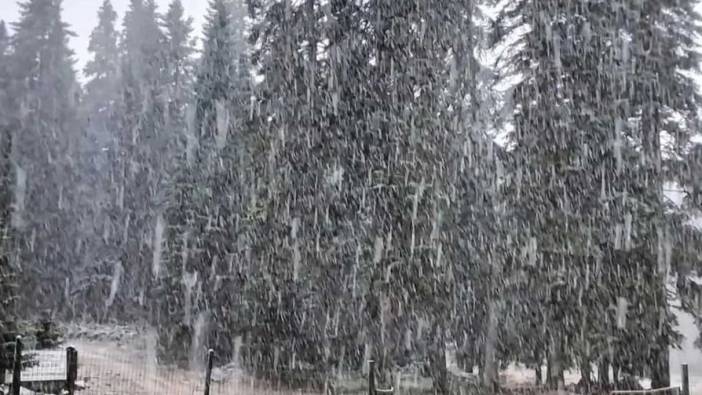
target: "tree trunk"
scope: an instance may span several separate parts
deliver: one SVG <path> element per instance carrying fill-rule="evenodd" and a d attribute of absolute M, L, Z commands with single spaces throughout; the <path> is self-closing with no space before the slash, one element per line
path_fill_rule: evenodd
<path fill-rule="evenodd" d="M 497 391 L 499 383 L 497 360 L 497 344 L 499 316 L 499 309 L 498 302 L 492 296 L 488 306 L 488 314 L 483 367 L 482 376 L 483 386 L 487 388 L 491 391 Z"/>
<path fill-rule="evenodd" d="M 609 377 L 609 362 L 607 358 L 603 357 L 599 363 L 598 366 L 598 381 L 600 385 L 609 385 L 610 382 Z"/>
<path fill-rule="evenodd" d="M 667 238 L 664 234 L 664 205 L 665 201 L 663 191 L 663 165 L 661 149 L 661 132 L 663 123 L 660 111 L 664 94 L 652 80 L 648 85 L 644 85 L 639 95 L 652 98 L 642 103 L 642 130 L 643 150 L 646 161 L 644 170 L 648 180 L 647 189 L 655 194 L 655 216 L 650 225 L 650 235 L 656 235 L 656 239 L 650 239 L 650 247 L 657 259 L 658 267 L 659 283 L 651 285 L 657 290 L 658 328 L 658 335 L 650 353 L 651 361 L 651 370 L 652 388 L 662 388 L 670 386 L 669 367 L 669 338 L 667 334 L 668 307 L 666 289 L 669 268 L 662 251 L 661 247 Z M 640 34 L 635 37 L 637 44 L 644 48 L 654 48 L 653 33 L 657 15 L 653 15 L 647 22 L 640 20 Z M 660 56 L 660 52 L 654 55 Z"/>
<path fill-rule="evenodd" d="M 472 372 L 474 364 L 475 356 L 474 339 L 467 334 L 465 334 L 461 345 L 459 348 L 460 352 L 457 353 L 456 358 L 457 364 L 460 369 L 466 372 Z"/>
<path fill-rule="evenodd" d="M 668 342 L 665 336 L 659 336 L 657 348 L 652 354 L 652 359 L 653 363 L 651 367 L 651 386 L 653 389 L 662 388 L 670 387 L 670 375 Z"/>
<path fill-rule="evenodd" d="M 444 333 L 444 329 L 441 322 L 435 322 L 432 333 L 433 335 L 430 344 L 429 356 L 434 393 L 442 395 L 449 395 L 449 382 L 448 371 L 446 363 L 446 353 Z"/>
<path fill-rule="evenodd" d="M 548 385 L 553 388 L 558 389 L 562 389 L 564 386 L 564 368 L 562 364 L 562 358 L 560 338 L 557 334 L 553 334 L 550 339 L 549 352 L 549 366 Z"/>
<path fill-rule="evenodd" d="M 591 377 L 592 371 L 591 365 L 589 360 L 586 360 L 581 363 L 580 371 L 581 369 L 581 380 L 580 384 L 583 385 L 586 390 L 589 391 L 592 385 Z"/>
<path fill-rule="evenodd" d="M 534 368 L 535 374 L 535 384 L 536 386 L 540 386 L 542 383 L 542 376 L 541 367 L 542 367 L 540 362 L 537 362 Z"/>

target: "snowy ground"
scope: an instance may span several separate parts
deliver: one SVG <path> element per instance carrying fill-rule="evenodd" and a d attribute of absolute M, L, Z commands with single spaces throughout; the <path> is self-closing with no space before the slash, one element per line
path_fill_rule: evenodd
<path fill-rule="evenodd" d="M 204 389 L 204 374 L 200 371 L 188 371 L 156 365 L 153 334 L 148 331 L 138 331 L 127 327 L 97 328 L 74 327 L 68 329 L 69 338 L 74 338 L 67 342 L 66 346 L 74 346 L 79 352 L 79 381 L 87 387 L 81 394 L 90 395 L 114 395 L 127 393 L 135 395 L 158 394 L 202 394 Z M 681 349 L 671 350 L 671 377 L 673 385 L 681 385 L 681 364 L 685 363 L 689 364 L 691 394 L 702 394 L 702 352 L 693 345 L 699 333 L 692 316 L 675 309 L 679 325 L 678 329 L 685 337 Z M 270 395 L 314 394 L 312 391 L 284 391 L 254 380 L 243 372 L 233 368 L 224 370 L 214 369 L 211 394 Z M 534 371 L 518 366 L 512 366 L 501 374 L 501 382 L 508 387 L 529 387 L 534 381 Z M 567 372 L 566 383 L 576 383 L 579 379 L 577 372 Z"/>
<path fill-rule="evenodd" d="M 694 340 L 699 336 L 699 331 L 696 326 L 693 317 L 688 314 L 675 309 L 679 325 L 678 329 L 685 337 L 680 350 L 673 349 L 670 356 L 671 370 L 671 385 L 681 385 L 681 364 L 687 363 L 689 367 L 691 394 L 702 394 L 702 350 L 694 346 Z"/>
<path fill-rule="evenodd" d="M 78 379 L 81 385 L 85 385 L 85 390 L 80 391 L 80 395 L 147 395 L 158 394 L 181 395 L 200 394 L 204 393 L 204 371 L 187 371 L 171 367 L 159 366 L 156 362 L 156 340 L 154 331 L 122 326 L 111 326 L 70 325 L 66 330 L 68 340 L 64 346 L 74 346 L 78 351 L 79 362 Z M 254 380 L 239 370 L 231 368 L 225 370 L 213 369 L 211 391 L 211 395 L 226 395 L 230 394 L 245 395 L 298 395 L 313 394 L 313 392 L 297 391 L 284 391 Z"/>
<path fill-rule="evenodd" d="M 110 334 L 108 339 L 81 339 L 69 341 L 67 345 L 74 346 L 79 352 L 79 379 L 88 388 L 80 393 L 84 395 L 113 395 L 129 393 L 130 395 L 163 394 L 175 395 L 186 394 L 202 394 L 204 389 L 204 376 L 202 372 L 184 371 L 179 369 L 157 366 L 153 352 L 149 350 L 151 342 L 148 335 L 132 335 L 124 337 Z M 321 394 L 313 391 L 281 390 L 254 380 L 239 370 L 230 368 L 226 370 L 217 369 L 213 370 L 213 381 L 211 394 L 216 395 L 236 394 L 241 395 L 286 395 Z M 530 386 L 533 382 L 533 371 L 517 367 L 513 367 L 501 373 L 502 382 L 511 387 Z M 579 378 L 569 373 L 566 378 L 568 383 L 575 383 Z"/>
<path fill-rule="evenodd" d="M 685 337 L 680 349 L 671 349 L 670 356 L 670 364 L 671 386 L 681 386 L 681 364 L 688 364 L 690 380 L 690 393 L 694 395 L 697 394 L 702 394 L 702 350 L 693 345 L 699 334 L 693 318 L 690 314 L 674 309 L 678 322 L 677 330 Z M 529 385 L 535 381 L 534 371 L 517 366 L 513 366 L 504 373 L 502 382 L 512 386 Z M 579 372 L 566 372 L 566 384 L 573 384 L 578 382 L 580 378 Z M 650 380 L 642 380 L 641 383 L 644 388 L 650 388 Z"/>
<path fill-rule="evenodd" d="M 86 389 L 80 393 L 86 395 L 113 395 L 122 394 L 139 395 L 164 394 L 181 395 L 200 394 L 204 393 L 204 375 L 200 372 L 193 372 L 158 366 L 154 361 L 150 361 L 148 348 L 141 344 L 127 344 L 119 345 L 112 341 L 93 341 L 77 340 L 69 343 L 79 350 L 79 380 L 85 383 Z M 240 395 L 307 394 L 301 391 L 278 391 L 268 388 L 241 374 L 235 374 L 228 377 L 223 377 L 212 385 L 210 394 L 217 395 L 235 394 Z"/>

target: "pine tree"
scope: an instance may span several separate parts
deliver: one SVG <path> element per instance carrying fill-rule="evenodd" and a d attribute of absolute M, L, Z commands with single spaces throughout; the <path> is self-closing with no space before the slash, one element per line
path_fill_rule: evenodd
<path fill-rule="evenodd" d="M 160 262 L 154 252 L 158 250 L 155 245 L 159 238 L 157 234 L 158 224 L 165 209 L 169 182 L 167 166 L 171 161 L 167 148 L 172 137 L 164 128 L 167 106 L 165 99 L 163 81 L 164 61 L 163 34 L 160 29 L 156 3 L 152 0 L 131 0 L 125 17 L 123 35 L 120 45 L 121 62 L 122 94 L 120 115 L 119 158 L 117 163 L 119 171 L 117 178 L 120 185 L 118 205 L 120 209 L 118 234 L 122 235 L 119 246 L 122 255 L 115 264 L 112 274 L 125 273 L 118 297 L 118 304 L 125 309 L 126 317 L 153 320 L 153 297 L 147 293 L 153 290 L 152 283 L 158 279 Z M 110 297 L 108 305 L 114 303 Z"/>
<path fill-rule="evenodd" d="M 159 335 L 160 352 L 159 359 L 165 362 L 175 362 L 183 366 L 187 365 L 191 354 L 193 321 L 187 307 L 192 301 L 193 296 L 187 288 L 184 264 L 187 245 L 183 243 L 188 226 L 182 222 L 188 215 L 189 196 L 186 191 L 190 167 L 188 163 L 188 154 L 192 140 L 189 120 L 187 114 L 192 112 L 194 96 L 192 75 L 194 71 L 191 18 L 186 18 L 180 0 L 175 0 L 170 4 L 162 22 L 165 32 L 165 42 L 167 47 L 164 82 L 169 101 L 168 110 L 167 129 L 174 133 L 170 148 L 175 163 L 172 169 L 174 183 L 169 193 L 168 208 L 166 212 L 166 255 L 164 261 L 164 268 L 159 281 L 159 315 L 156 319 Z"/>
<path fill-rule="evenodd" d="M 664 55 L 651 50 L 650 41 L 674 52 L 678 42 L 690 42 L 693 15 L 690 4 L 635 4 L 628 2 L 585 3 L 520 1 L 510 5 L 509 17 L 530 27 L 512 63 L 524 76 L 515 88 L 515 131 L 512 135 L 514 163 L 509 188 L 516 217 L 520 219 L 520 241 L 538 269 L 533 284 L 562 284 L 547 291 L 551 298 L 534 301 L 533 311 L 545 311 L 549 327 L 526 335 L 533 340 L 545 335 L 549 342 L 549 382 L 562 381 L 562 370 L 571 364 L 578 364 L 587 383 L 595 356 L 599 353 L 600 381 L 608 384 L 608 364 L 630 375 L 643 368 L 641 361 L 647 361 L 655 386 L 666 386 L 667 365 L 665 361 L 668 347 L 676 342 L 672 316 L 666 312 L 665 277 L 661 271 L 642 280 L 630 268 L 630 261 L 638 261 L 642 271 L 656 272 L 655 266 L 665 267 L 665 255 L 660 247 L 679 237 L 669 233 L 680 228 L 667 220 L 663 210 L 660 135 L 665 128 L 671 133 L 676 146 L 685 145 L 685 131 L 652 115 L 670 103 L 669 111 L 694 124 L 689 81 L 673 71 L 691 66 L 692 53 L 687 49 Z M 611 312 L 597 323 L 590 318 L 626 297 L 632 310 L 645 312 L 620 328 Z M 609 344 L 600 340 L 606 337 L 615 338 L 616 354 L 608 355 Z M 681 28 L 658 28 L 665 21 L 680 23 Z M 627 286 L 638 281 L 641 287 L 632 294 Z M 675 76 L 657 79 L 651 91 L 651 75 Z M 521 270 L 531 270 L 523 262 Z M 537 347 L 545 346 L 528 340 Z"/>
<path fill-rule="evenodd" d="M 234 353 L 233 338 L 242 333 L 245 320 L 241 300 L 242 288 L 241 279 L 232 263 L 240 261 L 239 220 L 242 186 L 244 140 L 248 114 L 244 106 L 251 94 L 248 79 L 249 69 L 242 34 L 236 27 L 243 25 L 243 15 L 236 14 L 232 4 L 222 0 L 213 0 L 210 4 L 205 30 L 202 56 L 196 68 L 196 78 L 193 84 L 193 127 L 187 143 L 179 146 L 175 188 L 167 216 L 169 255 L 167 262 L 170 280 L 164 286 L 164 292 L 176 296 L 181 322 L 163 327 L 163 345 L 175 331 L 194 333 L 195 317 L 206 317 L 209 330 L 202 339 L 191 339 L 193 348 L 204 340 L 227 361 Z M 169 37 L 177 37 L 182 23 L 165 23 L 175 29 Z M 177 18 L 181 11 L 177 4 L 171 7 L 170 18 Z M 187 43 L 181 42 L 178 51 L 182 54 Z M 195 284 L 186 284 L 186 279 L 196 279 Z M 185 356 L 172 355 L 171 358 L 180 359 Z"/>
<path fill-rule="evenodd" d="M 226 117 L 223 112 L 228 111 L 233 95 L 237 94 L 237 60 L 242 54 L 243 48 L 237 46 L 234 26 L 237 22 L 233 18 L 230 5 L 224 0 L 212 0 L 204 32 L 204 48 L 197 74 L 195 89 L 197 97 L 196 102 L 195 126 L 200 142 L 201 147 L 199 151 L 201 156 L 214 152 L 217 144 L 216 139 L 227 139 L 228 125 L 223 129 L 216 123 Z M 217 109 L 218 104 L 225 109 Z"/>
<path fill-rule="evenodd" d="M 6 134 L 10 130 L 5 130 L 10 122 L 11 112 L 10 108 L 11 101 L 11 97 L 9 93 L 10 85 L 10 71 L 9 67 L 10 49 L 10 37 L 4 21 L 0 20 L 0 87 L 2 88 L 0 91 L 0 107 L 2 108 L 0 111 L 0 128 L 1 126 Z M 4 133 L 2 137 L 6 137 Z"/>
<path fill-rule="evenodd" d="M 12 143 L 12 137 L 11 128 L 13 124 L 11 109 L 10 78 L 8 60 L 11 55 L 9 46 L 10 40 L 4 22 L 0 20 L 0 93 L 0 144 L 0 302 L 0 384 L 5 378 L 5 370 L 9 368 L 10 359 L 5 339 L 12 336 L 16 324 L 15 307 L 17 295 L 16 271 L 12 264 L 11 257 L 11 251 L 10 218 L 11 214 L 13 174 L 11 161 Z"/>
<path fill-rule="evenodd" d="M 80 244 L 75 248 L 66 248 L 78 244 L 72 239 L 75 229 L 73 206 L 75 200 L 71 188 L 75 183 L 74 159 L 79 138 L 76 108 L 78 92 L 71 51 L 67 44 L 70 33 L 61 18 L 61 1 L 28 0 L 20 3 L 20 19 L 15 25 L 15 34 L 12 38 L 13 53 L 10 60 L 12 79 L 17 82 L 12 92 L 18 103 L 20 122 L 12 137 L 14 161 L 17 165 L 17 198 L 13 215 L 13 226 L 19 241 L 20 260 L 23 268 L 24 300 L 31 305 L 57 308 L 69 306 L 63 295 L 65 281 L 70 281 L 75 262 L 80 261 Z M 42 279 L 52 285 L 39 287 L 37 282 Z"/>
<path fill-rule="evenodd" d="M 115 25 L 117 19 L 117 15 L 110 0 L 105 0 L 98 11 L 98 25 L 91 33 L 88 50 L 93 56 L 85 65 L 84 74 L 88 80 L 85 87 L 85 99 L 92 107 L 86 110 L 90 114 L 101 115 L 105 113 L 102 117 L 109 119 L 114 111 L 113 107 L 117 99 L 119 66 L 118 35 Z M 109 130 L 107 126 L 103 127 Z"/>
<path fill-rule="evenodd" d="M 272 1 L 256 4 L 253 8 L 255 48 L 260 48 L 253 55 L 254 63 L 263 78 L 258 91 L 255 119 L 258 131 L 252 152 L 256 169 L 254 194 L 246 209 L 249 228 L 247 235 L 251 256 L 249 274 L 254 285 L 255 314 L 259 318 L 249 341 L 251 364 L 265 373 L 275 367 L 275 355 L 280 358 L 278 374 L 308 374 L 297 361 L 306 362 L 321 376 L 332 364 L 356 366 L 360 358 L 359 345 L 352 335 L 359 326 L 357 308 L 361 299 L 362 275 L 359 269 L 357 284 L 352 278 L 354 262 L 359 263 L 360 249 L 351 235 L 353 224 L 347 220 L 355 208 L 343 202 L 347 189 L 343 151 L 345 102 L 339 99 L 343 88 L 337 85 L 346 72 L 345 55 L 339 43 L 353 39 L 355 26 L 343 17 L 359 13 L 347 2 L 338 3 L 328 10 L 343 23 L 330 30 L 332 63 L 321 62 L 318 43 L 324 40 L 322 22 L 324 8 L 316 1 L 297 3 Z"/>
<path fill-rule="evenodd" d="M 84 118 L 88 120 L 90 130 L 96 144 L 102 147 L 113 147 L 114 133 L 117 126 L 116 118 L 119 101 L 119 66 L 118 35 L 115 24 L 117 19 L 117 15 L 110 0 L 105 0 L 98 11 L 98 24 L 91 34 L 88 49 L 91 56 L 84 69 L 84 74 L 87 80 L 84 90 L 83 106 Z"/>
<path fill-rule="evenodd" d="M 500 97 L 492 88 L 495 71 L 492 65 L 482 64 L 478 59 L 485 47 L 483 26 L 488 22 L 480 10 L 490 2 L 455 2 L 447 12 L 453 17 L 457 32 L 452 40 L 445 102 L 445 127 L 454 133 L 445 161 L 447 192 L 450 204 L 446 217 L 446 235 L 445 248 L 452 288 L 450 323 L 452 327 L 453 339 L 459 347 L 457 351 L 457 363 L 468 371 L 472 371 L 474 365 L 478 365 L 483 384 L 488 388 L 496 386 L 500 359 L 504 358 L 503 348 L 508 304 L 504 293 L 511 274 L 507 267 L 512 258 L 510 241 L 506 236 L 511 225 L 504 209 L 506 194 L 502 186 L 504 169 L 507 157 L 503 149 L 493 141 L 495 137 L 491 131 L 500 129 L 500 118 L 494 107 Z"/>
<path fill-rule="evenodd" d="M 296 100 L 301 94 L 303 83 L 301 77 L 304 59 L 312 62 L 312 51 L 303 51 L 299 58 L 292 55 L 298 51 L 301 23 L 291 23 L 295 15 L 301 16 L 301 6 L 293 6 L 287 2 L 269 1 L 250 5 L 255 24 L 251 35 L 254 42 L 252 47 L 260 49 L 253 54 L 253 63 L 264 79 L 257 93 L 260 111 L 254 116 L 258 132 L 252 153 L 255 166 L 254 189 L 247 207 L 248 247 L 251 255 L 246 274 L 254 286 L 252 294 L 255 323 L 247 339 L 247 363 L 258 374 L 285 376 L 300 370 L 291 356 L 300 355 L 300 360 L 310 363 L 317 362 L 309 359 L 309 337 L 317 335 L 318 330 L 306 331 L 301 327 L 301 312 L 305 309 L 310 312 L 310 323 L 317 319 L 317 311 L 304 304 L 302 296 L 308 289 L 306 270 L 300 267 L 307 257 L 303 249 L 308 235 L 301 232 L 300 217 L 303 213 L 286 201 L 294 192 L 290 183 L 297 182 L 299 200 L 307 199 L 310 184 L 306 179 L 299 178 L 299 170 L 287 171 L 289 152 L 298 151 L 299 166 L 310 166 L 308 156 L 299 144 L 303 119 L 298 119 L 298 125 L 290 125 L 290 119 L 296 111 L 300 118 L 310 109 Z M 306 80 L 308 92 L 314 92 L 316 80 Z M 316 169 L 309 168 L 308 176 L 313 177 Z M 313 267 L 316 262 L 306 262 L 305 267 Z M 308 135 L 316 139 L 316 134 L 310 129 Z M 276 369 L 276 354 L 280 368 Z M 270 116 L 270 122 L 264 121 Z"/>
<path fill-rule="evenodd" d="M 515 212 L 524 220 L 521 243 L 535 245 L 538 254 L 557 262 L 544 261 L 543 278 L 533 283 L 559 284 L 562 280 L 561 273 L 577 265 L 577 257 L 592 255 L 591 245 L 599 245 L 608 239 L 600 229 L 606 228 L 608 218 L 598 200 L 600 187 L 613 171 L 613 153 L 605 148 L 609 145 L 609 132 L 614 126 L 614 119 L 608 112 L 612 100 L 602 83 L 612 77 L 593 60 L 601 58 L 608 32 L 597 32 L 590 37 L 586 28 L 594 18 L 610 10 L 599 11 L 596 6 L 579 7 L 563 2 L 546 3 L 525 1 L 515 5 L 513 12 L 532 28 L 525 38 L 525 49 L 515 56 L 515 65 L 525 71 L 524 81 L 515 88 L 517 109 L 515 117 L 514 152 L 515 163 L 511 196 Z M 552 291 L 555 303 L 545 300 L 537 301 L 536 309 L 546 308 L 550 324 L 543 334 L 548 339 L 549 383 L 555 385 L 562 380 L 562 372 L 570 362 L 565 356 L 564 344 L 572 344 L 574 334 L 566 324 L 572 320 L 579 321 L 576 312 L 566 306 L 571 289 Z M 538 64 L 536 71 L 525 62 L 519 63 L 520 56 Z M 557 261 L 564 258 L 566 264 L 558 266 Z"/>
<path fill-rule="evenodd" d="M 263 80 L 257 92 L 261 110 L 256 115 L 261 133 L 261 175 L 251 238 L 264 300 L 258 302 L 264 316 L 280 318 L 260 323 L 270 331 L 258 341 L 269 350 L 257 349 L 261 364 L 269 367 L 277 353 L 284 364 L 295 355 L 322 370 L 336 354 L 339 362 L 363 359 L 358 350 L 370 345 L 385 379 L 391 363 L 427 345 L 437 390 L 446 391 L 446 368 L 440 357 L 449 313 L 451 279 L 441 254 L 446 237 L 443 215 L 447 215 L 448 171 L 441 158 L 456 154 L 450 150 L 463 126 L 455 127 L 446 100 L 445 93 L 450 87 L 446 49 L 458 44 L 455 40 L 464 30 L 465 4 L 452 2 L 438 12 L 420 2 L 368 2 L 361 5 L 344 1 L 332 3 L 271 1 L 254 3 L 255 61 Z M 405 338 L 410 338 L 426 319 L 432 330 L 405 350 Z M 411 34 L 412 26 L 428 26 L 422 39 Z M 361 332 L 362 338 L 342 337 Z M 307 337 L 293 341 L 299 332 Z"/>
<path fill-rule="evenodd" d="M 175 129 L 177 136 L 173 139 L 178 142 L 175 149 L 179 152 L 183 152 L 186 148 L 185 142 L 188 125 L 187 113 L 193 96 L 192 87 L 192 75 L 194 71 L 194 65 L 193 55 L 195 51 L 192 36 L 193 30 L 192 25 L 193 19 L 185 16 L 185 11 L 180 0 L 174 0 L 169 6 L 168 10 L 164 16 L 161 23 L 165 31 L 164 39 L 166 44 L 164 82 L 169 100 L 168 113 L 168 129 Z"/>
<path fill-rule="evenodd" d="M 632 186 L 642 191 L 637 197 L 642 211 L 632 213 L 640 219 L 636 231 L 658 269 L 656 278 L 658 283 L 651 291 L 655 300 L 666 300 L 666 282 L 671 266 L 671 255 L 664 246 L 670 245 L 677 236 L 673 233 L 677 227 L 672 226 L 666 215 L 666 205 L 662 186 L 667 180 L 664 170 L 666 150 L 674 151 L 673 158 L 686 148 L 694 127 L 699 121 L 697 114 L 700 101 L 693 79 L 686 73 L 698 67 L 699 53 L 693 44 L 700 31 L 700 16 L 695 10 L 696 2 L 690 1 L 637 3 L 632 1 L 627 1 L 622 4 L 632 11 L 628 16 L 627 30 L 631 35 L 629 65 L 632 69 L 627 92 L 622 95 L 629 101 L 630 106 L 624 115 L 636 118 L 637 122 L 629 127 L 629 131 L 640 148 L 639 164 L 632 181 Z M 669 367 L 669 347 L 675 345 L 674 318 L 666 303 L 660 303 L 656 312 L 658 331 L 647 348 L 647 356 L 650 361 L 652 385 L 655 389 L 670 386 Z M 662 142 L 667 139 L 672 140 L 672 149 Z"/>
<path fill-rule="evenodd" d="M 248 75 L 249 70 L 242 33 L 237 27 L 244 25 L 243 17 L 234 7 L 234 3 L 221 0 L 212 0 L 204 32 L 203 52 L 198 68 L 195 86 L 195 132 L 198 143 L 194 157 L 195 184 L 198 189 L 192 200 L 195 205 L 196 244 L 202 248 L 202 254 L 194 257 L 194 263 L 202 275 L 203 285 L 210 290 L 207 303 L 211 306 L 209 313 L 213 323 L 210 335 L 211 342 L 227 359 L 233 355 L 234 347 L 232 336 L 242 335 L 246 318 L 229 313 L 244 310 L 240 300 L 242 292 L 239 271 L 233 264 L 241 261 L 239 217 L 243 198 L 243 150 L 248 116 L 245 105 L 250 94 Z M 206 273 L 205 267 L 212 272 Z"/>
<path fill-rule="evenodd" d="M 116 182 L 117 141 L 119 126 L 120 92 L 118 34 L 115 26 L 117 15 L 110 1 L 105 0 L 98 11 L 98 24 L 91 34 L 88 49 L 91 56 L 84 69 L 84 74 L 87 79 L 81 104 L 81 114 L 85 130 L 85 135 L 82 140 L 80 160 L 81 206 L 84 211 L 83 218 L 89 219 L 84 222 L 80 237 L 85 238 L 87 247 L 84 253 L 85 270 L 81 273 L 93 273 L 76 278 L 77 288 L 74 292 L 80 305 L 79 312 L 98 319 L 103 316 L 103 310 L 91 302 L 103 299 L 109 294 L 109 289 L 101 278 L 112 270 L 111 263 L 117 259 L 116 247 L 120 236 L 116 231 L 118 225 L 115 222 L 118 211 L 116 198 L 118 189 Z"/>

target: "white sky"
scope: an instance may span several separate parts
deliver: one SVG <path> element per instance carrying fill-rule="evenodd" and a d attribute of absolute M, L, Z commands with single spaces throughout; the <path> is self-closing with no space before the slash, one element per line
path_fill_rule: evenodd
<path fill-rule="evenodd" d="M 76 70 L 81 71 L 88 56 L 87 50 L 90 33 L 97 24 L 97 12 L 103 0 L 63 0 L 63 20 L 70 25 L 70 29 L 78 36 L 71 38 L 71 46 L 76 54 Z M 209 0 L 181 0 L 186 11 L 186 15 L 194 18 L 195 33 L 200 36 L 202 26 L 208 6 Z M 19 8 L 16 0 L 0 0 L 0 20 L 4 20 L 8 24 L 17 21 L 19 14 Z M 129 0 L 111 0 L 118 14 L 118 29 L 121 29 L 122 19 L 127 8 Z M 171 0 L 156 0 L 160 12 L 165 12 Z"/>
<path fill-rule="evenodd" d="M 97 11 L 103 0 L 63 0 L 63 19 L 70 25 L 70 29 L 77 35 L 71 38 L 70 44 L 75 53 L 76 67 L 80 78 L 82 74 L 82 69 L 88 57 L 87 48 L 90 34 L 97 23 Z M 209 3 L 209 0 L 181 0 L 186 11 L 186 15 L 194 18 L 195 33 L 199 39 Z M 0 20 L 4 20 L 8 25 L 18 19 L 18 0 L 0 0 Z M 129 0 L 111 0 L 118 14 L 118 29 L 121 29 L 122 19 L 126 10 Z M 160 12 L 165 12 L 171 0 L 156 0 Z M 697 12 L 702 12 L 702 0 L 698 0 Z M 696 78 L 700 84 L 700 78 Z"/>

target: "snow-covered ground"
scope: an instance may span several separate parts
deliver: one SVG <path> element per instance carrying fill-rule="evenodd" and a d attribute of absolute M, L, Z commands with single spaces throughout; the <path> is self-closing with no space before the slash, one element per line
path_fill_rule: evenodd
<path fill-rule="evenodd" d="M 204 394 L 204 371 L 191 371 L 158 365 L 156 361 L 156 344 L 155 331 L 123 326 L 70 325 L 66 330 L 68 340 L 64 346 L 74 346 L 78 351 L 79 363 L 78 378 L 81 385 L 85 385 L 85 390 L 81 391 L 81 395 L 113 395 L 121 394 L 144 395 L 160 394 L 179 395 Z M 253 379 L 238 368 L 214 368 L 212 375 L 211 395 L 235 394 L 240 395 L 298 395 L 313 394 L 313 392 L 279 390 Z"/>
<path fill-rule="evenodd" d="M 164 393 L 173 394 L 202 394 L 204 380 L 203 373 L 181 370 L 167 367 L 157 366 L 150 331 L 136 331 L 132 328 L 122 327 L 106 328 L 102 327 L 88 328 L 74 328 L 67 330 L 75 339 L 68 342 L 79 350 L 79 378 L 88 388 L 82 394 L 115 394 L 119 393 L 144 394 Z M 676 303 L 672 301 L 673 310 L 678 317 L 678 329 L 684 338 L 680 349 L 671 349 L 671 384 L 675 386 L 681 385 L 681 365 L 686 362 L 689 366 L 691 394 L 702 394 L 702 351 L 693 345 L 699 333 L 692 316 L 679 310 Z M 286 392 L 273 389 L 253 380 L 240 370 L 232 368 L 214 370 L 213 377 L 212 394 L 279 394 L 300 394 L 313 392 L 290 391 Z M 534 371 L 514 364 L 500 374 L 502 383 L 512 387 L 530 386 L 534 381 Z M 576 383 L 579 379 L 578 372 L 566 372 L 566 383 Z"/>
<path fill-rule="evenodd" d="M 89 341 L 79 340 L 70 342 L 79 352 L 79 380 L 85 383 L 86 389 L 81 391 L 82 395 L 99 395 L 121 394 L 144 395 L 160 394 L 179 395 L 204 394 L 204 372 L 195 372 L 156 365 L 155 361 L 150 361 L 148 349 L 144 344 L 127 344 L 119 345 L 111 341 Z M 233 374 L 217 377 L 218 381 L 212 383 L 210 394 L 217 395 L 235 394 L 240 395 L 274 395 L 309 394 L 302 391 L 279 391 L 263 385 L 239 372 Z"/>
<path fill-rule="evenodd" d="M 681 385 L 681 365 L 687 363 L 689 367 L 691 394 L 702 394 L 702 350 L 694 346 L 694 343 L 699 334 L 699 332 L 693 318 L 690 314 L 674 309 L 678 322 L 678 330 L 684 337 L 681 347 L 681 349 L 672 349 L 670 354 L 671 372 L 671 385 Z"/>

